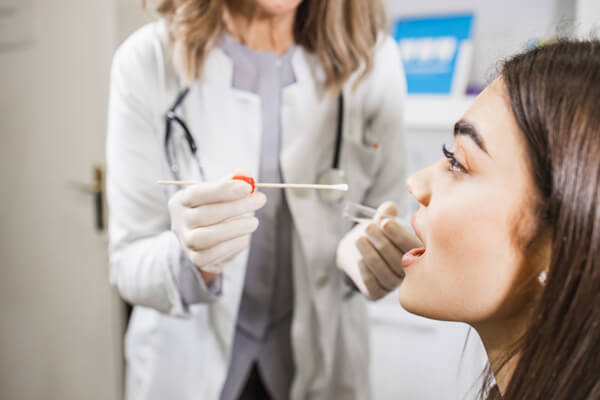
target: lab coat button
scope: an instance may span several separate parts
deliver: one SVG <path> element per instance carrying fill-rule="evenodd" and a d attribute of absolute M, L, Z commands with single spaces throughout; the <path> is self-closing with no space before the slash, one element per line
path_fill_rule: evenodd
<path fill-rule="evenodd" d="M 316 277 L 315 284 L 316 282 L 317 287 L 321 287 L 325 286 L 328 280 L 329 276 L 329 275 L 326 270 L 321 269 L 317 272 Z"/>

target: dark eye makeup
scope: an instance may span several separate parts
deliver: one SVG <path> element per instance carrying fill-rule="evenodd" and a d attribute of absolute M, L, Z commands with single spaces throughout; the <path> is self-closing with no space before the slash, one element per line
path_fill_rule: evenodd
<path fill-rule="evenodd" d="M 445 157 L 448 159 L 449 165 L 448 171 L 453 172 L 467 173 L 467 171 L 465 167 L 458 161 L 455 155 L 456 154 L 452 152 L 447 149 L 445 143 L 442 147 L 442 151 Z"/>

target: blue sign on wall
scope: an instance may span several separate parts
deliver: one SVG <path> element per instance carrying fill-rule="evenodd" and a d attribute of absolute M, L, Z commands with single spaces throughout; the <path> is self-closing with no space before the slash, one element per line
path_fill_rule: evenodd
<path fill-rule="evenodd" d="M 464 79 L 460 79 L 465 87 L 468 72 L 460 69 L 468 69 L 470 63 L 457 63 L 460 54 L 465 52 L 468 44 L 468 59 L 470 57 L 472 14 L 442 16 L 403 18 L 396 21 L 394 28 L 394 37 L 399 45 L 407 78 L 408 93 L 417 94 L 449 94 L 457 90 L 454 86 L 458 75 L 462 74 Z M 458 89 L 464 92 L 464 86 Z"/>

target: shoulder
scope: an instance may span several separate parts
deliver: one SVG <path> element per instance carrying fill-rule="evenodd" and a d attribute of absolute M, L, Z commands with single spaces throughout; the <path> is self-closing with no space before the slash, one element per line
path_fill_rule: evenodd
<path fill-rule="evenodd" d="M 179 87 L 179 80 L 172 61 L 167 28 L 163 19 L 143 26 L 133 33 L 119 46 L 113 57 L 110 80 L 111 91 L 126 99 L 131 103 L 154 112 L 165 109 L 172 100 Z"/>
<path fill-rule="evenodd" d="M 388 34 L 384 33 L 380 33 L 377 40 L 375 48 L 375 60 L 401 61 L 398 45 L 395 40 Z"/>
<path fill-rule="evenodd" d="M 158 61 L 158 59 L 164 59 L 168 51 L 168 35 L 164 21 L 160 20 L 145 25 L 134 32 L 121 44 L 115 53 L 113 59 L 113 63 L 122 63 L 133 62 L 150 63 Z"/>
<path fill-rule="evenodd" d="M 406 94 L 406 79 L 398 46 L 395 40 L 387 34 L 381 33 L 374 49 L 372 68 L 360 83 L 358 87 L 358 92 L 362 93 L 364 110 L 367 115 L 371 115 L 376 114 L 385 101 L 391 101 L 397 105 L 397 107 L 402 107 Z"/>
<path fill-rule="evenodd" d="M 390 84 L 389 80 L 400 81 L 404 82 L 405 77 L 399 48 L 396 42 L 391 36 L 382 33 L 379 37 L 374 50 L 373 62 L 373 66 L 368 78 L 373 81 L 383 84 L 387 81 Z"/>
<path fill-rule="evenodd" d="M 167 80 L 176 78 L 170 57 L 168 32 L 164 21 L 160 20 L 143 26 L 129 36 L 119 47 L 113 57 L 111 75 L 113 80 L 124 80 L 130 85 L 147 85 L 153 82 L 159 85 L 165 85 Z"/>

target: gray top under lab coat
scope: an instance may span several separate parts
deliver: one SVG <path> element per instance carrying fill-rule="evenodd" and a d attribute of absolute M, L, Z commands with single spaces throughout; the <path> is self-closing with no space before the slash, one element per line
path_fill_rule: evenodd
<path fill-rule="evenodd" d="M 255 213 L 260 222 L 258 230 L 252 235 L 244 288 L 241 301 L 229 369 L 220 400 L 234 400 L 239 396 L 251 368 L 256 363 L 265 385 L 275 400 L 287 399 L 294 373 L 290 336 L 293 305 L 293 288 L 291 264 L 291 218 L 283 189 L 265 189 L 268 201 L 265 207 Z M 232 60 L 234 65 L 232 87 L 253 93 L 261 98 L 262 133 L 260 166 L 258 179 L 262 182 L 283 182 L 279 160 L 281 131 L 280 114 L 282 89 L 295 81 L 291 63 L 294 46 L 281 57 L 271 52 L 252 51 L 224 32 L 218 45 Z"/>
<path fill-rule="evenodd" d="M 229 369 L 220 400 L 234 400 L 239 396 L 251 368 L 256 363 L 263 380 L 274 400 L 287 399 L 294 374 L 290 333 L 293 309 L 293 290 L 291 252 L 291 234 L 292 222 L 284 191 L 279 189 L 261 189 L 269 198 L 264 208 L 255 213 L 260 222 L 258 230 L 252 235 L 244 288 L 241 300 Z M 280 117 L 282 89 L 296 81 L 292 67 L 292 57 L 296 47 L 292 47 L 281 57 L 271 52 L 251 50 L 226 33 L 222 33 L 219 43 L 220 48 L 231 58 L 234 65 L 232 83 L 233 88 L 253 93 L 260 97 L 262 129 L 259 181 L 277 183 L 282 182 L 280 162 L 281 124 Z M 221 294 L 223 277 L 218 277 L 207 287 L 191 262 L 187 258 L 175 272 L 177 285 L 183 299 L 186 304 L 215 301 Z"/>

